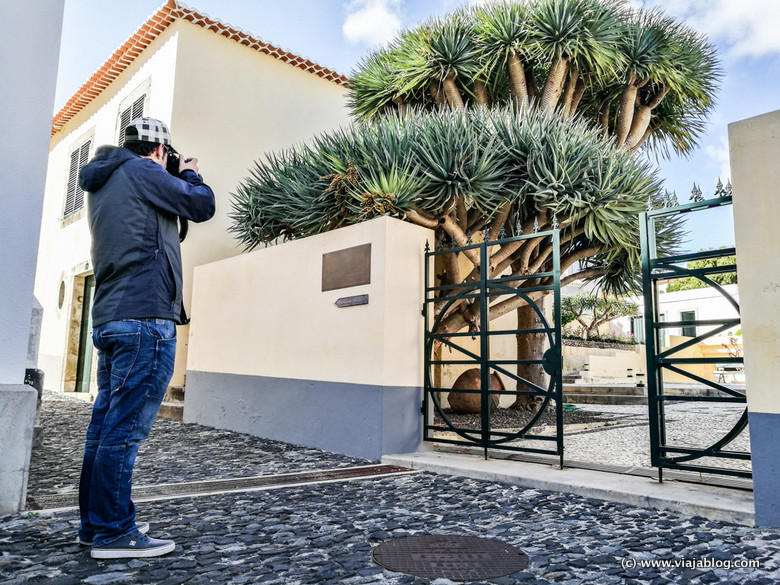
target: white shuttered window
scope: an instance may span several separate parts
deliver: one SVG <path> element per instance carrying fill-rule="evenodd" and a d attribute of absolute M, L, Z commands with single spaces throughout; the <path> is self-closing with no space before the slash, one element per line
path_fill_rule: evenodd
<path fill-rule="evenodd" d="M 131 121 L 144 115 L 144 107 L 146 98 L 145 94 L 133 100 L 132 104 L 120 112 L 119 129 L 119 138 L 118 142 L 122 145 L 124 141 L 124 131 Z"/>
<path fill-rule="evenodd" d="M 63 217 L 67 218 L 79 211 L 84 207 L 84 192 L 79 185 L 79 173 L 82 167 L 88 162 L 91 148 L 92 140 L 88 140 L 71 152 L 70 159 L 69 176 L 68 180 L 64 213 Z"/>

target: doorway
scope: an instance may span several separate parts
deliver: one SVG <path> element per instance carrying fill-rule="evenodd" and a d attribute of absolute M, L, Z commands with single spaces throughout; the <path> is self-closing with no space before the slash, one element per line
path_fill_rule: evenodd
<path fill-rule="evenodd" d="M 94 296 L 95 284 L 94 275 L 89 275 L 85 277 L 84 285 L 84 289 L 79 337 L 78 356 L 76 375 L 76 381 L 75 392 L 89 393 L 92 376 L 92 365 L 94 352 L 94 348 L 92 340 L 92 323 L 91 308 Z"/>

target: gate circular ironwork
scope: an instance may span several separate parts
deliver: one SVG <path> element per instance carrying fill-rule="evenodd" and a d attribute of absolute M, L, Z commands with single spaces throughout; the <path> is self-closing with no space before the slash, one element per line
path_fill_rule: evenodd
<path fill-rule="evenodd" d="M 503 443 L 507 443 L 522 437 L 535 426 L 537 422 L 542 416 L 555 396 L 555 377 L 551 375 L 549 379 L 546 391 L 538 394 L 542 400 L 535 414 L 526 424 L 511 435 L 501 439 L 494 439 L 490 442 L 495 445 Z M 551 348 L 561 341 L 552 333 L 552 326 L 537 302 L 521 291 L 504 285 L 491 284 L 491 289 L 494 293 L 499 290 L 523 298 L 526 302 L 535 312 L 546 333 L 546 337 Z M 469 432 L 454 425 L 444 411 L 444 407 L 436 396 L 432 394 L 432 401 L 436 411 L 450 431 L 455 433 L 468 440 L 476 442 L 480 441 L 478 432 Z M 449 301 L 445 304 L 431 327 L 431 331 L 435 333 L 438 326 L 450 306 L 474 294 L 479 288 L 478 282 L 471 286 L 465 287 Z M 555 369 L 554 351 L 548 349 L 543 356 L 542 365 L 546 373 L 552 374 Z M 425 350 L 429 356 L 432 352 L 435 338 L 435 334 L 426 340 Z M 433 376 L 430 364 L 425 371 L 426 380 L 431 380 Z"/>

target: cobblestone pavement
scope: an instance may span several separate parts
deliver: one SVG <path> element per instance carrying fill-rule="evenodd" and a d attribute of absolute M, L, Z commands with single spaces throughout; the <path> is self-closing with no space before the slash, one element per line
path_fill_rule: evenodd
<path fill-rule="evenodd" d="M 433 581 L 384 570 L 371 561 L 372 548 L 390 539 L 417 534 L 447 534 L 495 538 L 515 546 L 530 556 L 530 564 L 523 572 L 483 582 L 497 584 L 631 584 L 700 583 L 767 585 L 780 582 L 780 531 L 734 525 L 569 495 L 462 478 L 416 473 L 377 478 L 281 487 L 267 490 L 137 503 L 139 517 L 152 525 L 151 535 L 175 538 L 177 546 L 172 554 L 155 559 L 100 561 L 91 559 L 87 548 L 74 544 L 78 520 L 74 510 L 0 516 L 0 583 L 44 583 L 48 585 L 150 583 L 163 585 L 220 583 L 331 584 L 359 585 L 372 583 L 445 585 L 452 582 L 442 578 Z M 140 452 L 135 483 L 154 484 L 364 465 L 369 462 L 194 425 L 159 420 Z M 33 459 L 29 491 L 33 497 L 75 491 L 82 439 L 90 405 L 48 397 L 44 405 L 45 446 Z"/>

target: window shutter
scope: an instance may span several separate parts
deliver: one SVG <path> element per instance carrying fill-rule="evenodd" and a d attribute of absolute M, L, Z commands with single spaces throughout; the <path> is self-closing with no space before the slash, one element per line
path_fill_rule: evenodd
<path fill-rule="evenodd" d="M 124 133 L 126 128 L 131 120 L 131 108 L 128 108 L 120 114 L 119 140 L 121 146 L 124 142 Z"/>
<path fill-rule="evenodd" d="M 79 173 L 82 167 L 88 162 L 91 144 L 91 140 L 89 140 L 73 151 L 70 156 L 69 178 L 68 178 L 64 216 L 65 219 L 83 208 L 84 204 L 84 192 L 79 185 Z"/>
<path fill-rule="evenodd" d="M 124 135 L 126 127 L 130 124 L 131 121 L 144 115 L 144 108 L 146 97 L 145 93 L 139 97 L 128 107 L 120 113 L 119 140 L 118 141 L 121 147 L 124 142 Z"/>
<path fill-rule="evenodd" d="M 143 95 L 133 102 L 132 109 L 132 116 L 131 120 L 138 118 L 143 116 L 144 111 L 145 95 Z"/>
<path fill-rule="evenodd" d="M 64 213 L 65 218 L 69 217 L 73 213 L 75 204 L 75 192 L 78 187 L 77 183 L 78 173 L 79 150 L 77 149 L 71 153 L 69 176 L 67 187 L 66 201 Z"/>

